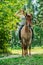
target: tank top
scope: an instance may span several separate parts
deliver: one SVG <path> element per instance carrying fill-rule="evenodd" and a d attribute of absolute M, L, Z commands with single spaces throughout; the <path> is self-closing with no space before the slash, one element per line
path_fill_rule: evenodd
<path fill-rule="evenodd" d="M 20 25 L 24 25 L 26 21 L 26 19 L 24 15 L 21 15 L 20 20 L 20 22 L 21 20 Z"/>

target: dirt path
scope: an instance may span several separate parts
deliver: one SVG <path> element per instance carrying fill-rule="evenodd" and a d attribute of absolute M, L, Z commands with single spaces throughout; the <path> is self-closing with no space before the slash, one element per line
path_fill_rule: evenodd
<path fill-rule="evenodd" d="M 0 58 L 0 60 L 11 58 L 15 58 L 23 56 L 20 54 L 18 55 L 11 55 Z M 31 52 L 32 56 L 34 54 L 43 54 L 43 52 L 39 53 L 41 52 Z"/>
<path fill-rule="evenodd" d="M 14 58 L 21 57 L 21 55 L 11 55 L 9 56 L 8 56 L 1 58 L 0 59 L 1 60 L 10 58 Z"/>

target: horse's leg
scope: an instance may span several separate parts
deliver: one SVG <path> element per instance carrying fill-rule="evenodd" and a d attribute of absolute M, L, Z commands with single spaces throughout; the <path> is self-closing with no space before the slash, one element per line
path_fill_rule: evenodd
<path fill-rule="evenodd" d="M 28 51 L 27 47 L 28 47 L 26 44 L 25 40 L 23 38 L 22 43 L 22 56 L 27 55 L 28 55 Z"/>
<path fill-rule="evenodd" d="M 29 55 L 31 55 L 31 44 L 29 44 Z"/>
<path fill-rule="evenodd" d="M 22 50 L 22 56 L 27 55 L 28 55 L 28 51 L 27 47 L 23 45 Z"/>
<path fill-rule="evenodd" d="M 23 55 L 23 46 L 22 48 L 22 57 Z"/>
<path fill-rule="evenodd" d="M 24 56 L 24 48 L 22 44 L 22 56 Z"/>
<path fill-rule="evenodd" d="M 29 55 L 31 55 L 31 43 L 32 39 L 30 39 L 29 44 Z"/>
<path fill-rule="evenodd" d="M 28 49 L 26 48 L 24 49 L 25 55 L 28 55 Z"/>
<path fill-rule="evenodd" d="M 22 43 L 22 56 L 24 56 L 24 49 L 23 40 L 21 41 Z"/>
<path fill-rule="evenodd" d="M 28 46 L 24 44 L 24 55 L 28 55 L 28 47 L 27 49 Z"/>
<path fill-rule="evenodd" d="M 24 39 L 22 37 L 22 56 L 24 56 Z"/>

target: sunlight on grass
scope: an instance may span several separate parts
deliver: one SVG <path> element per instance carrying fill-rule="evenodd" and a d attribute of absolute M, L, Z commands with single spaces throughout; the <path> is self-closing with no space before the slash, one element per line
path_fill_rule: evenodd
<path fill-rule="evenodd" d="M 31 53 L 34 54 L 43 54 L 43 48 L 39 47 L 33 47 L 35 48 L 31 49 Z M 9 51 L 13 54 L 22 54 L 22 49 L 9 49 Z"/>

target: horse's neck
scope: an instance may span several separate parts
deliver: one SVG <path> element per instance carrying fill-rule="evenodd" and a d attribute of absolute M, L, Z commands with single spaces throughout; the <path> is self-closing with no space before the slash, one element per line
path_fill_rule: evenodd
<path fill-rule="evenodd" d="M 25 30 L 26 32 L 30 32 L 30 28 L 26 25 L 25 26 Z"/>

